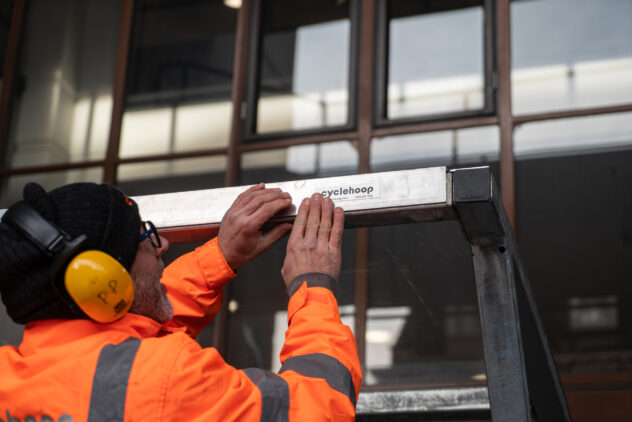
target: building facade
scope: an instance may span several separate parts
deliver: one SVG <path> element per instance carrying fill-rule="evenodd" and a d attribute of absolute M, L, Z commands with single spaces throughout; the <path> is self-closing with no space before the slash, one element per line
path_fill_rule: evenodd
<path fill-rule="evenodd" d="M 499 184 L 575 420 L 625 420 L 632 413 L 632 31 L 632 0 L 420 0 L 55 0 L 0 0 L 0 45 L 3 70 L 0 97 L 0 209 L 20 198 L 23 184 L 35 180 L 48 189 L 78 180 L 116 184 L 131 196 L 434 166 L 460 167 L 490 165 Z M 365 373 L 364 390 L 486 384 L 481 341 L 469 248 L 457 222 L 381 227 L 346 231 L 339 299 L 342 317 L 355 331 Z M 244 269 L 228 289 L 225 310 L 197 341 L 218 348 L 234 366 L 279 369 L 278 354 L 283 341 L 286 295 L 278 271 L 283 263 L 283 243 Z M 2 315 L 0 342 L 19 343 L 20 330 Z M 168 260 L 194 248 L 196 244 L 173 244 Z"/>

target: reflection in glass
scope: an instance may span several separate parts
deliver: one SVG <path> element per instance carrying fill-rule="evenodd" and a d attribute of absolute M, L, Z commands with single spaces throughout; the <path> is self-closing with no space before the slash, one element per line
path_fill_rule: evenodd
<path fill-rule="evenodd" d="M 514 114 L 520 114 L 626 103 L 632 103 L 632 2 L 613 0 L 596 2 L 589 0 L 541 0 L 524 2 L 511 2 L 512 60 L 512 105 Z"/>
<path fill-rule="evenodd" d="M 407 169 L 437 166 L 465 166 L 491 164 L 498 161 L 500 148 L 499 132 L 497 126 L 487 126 L 474 128 L 386 137 L 373 139 L 371 145 L 371 155 L 370 160 L 372 172 Z"/>
<path fill-rule="evenodd" d="M 130 58 L 126 104 L 122 126 L 120 155 L 124 157 L 223 147 L 228 144 L 232 107 L 231 103 L 232 69 L 234 53 L 236 10 L 225 5 L 220 1 L 186 2 L 170 0 L 143 0 L 138 2 L 135 16 Z"/>
<path fill-rule="evenodd" d="M 94 0 L 82 1 L 62 0 L 54 2 L 43 0 L 29 1 L 28 12 L 25 16 L 26 26 L 18 72 L 24 79 L 24 91 L 18 94 L 15 105 L 17 115 L 11 133 L 8 151 L 12 152 L 6 160 L 9 167 L 17 167 L 100 159 L 104 157 L 109 136 L 112 102 L 111 96 L 120 13 L 121 1 L 105 2 Z"/>
<path fill-rule="evenodd" d="M 485 372 L 482 360 L 482 343 L 469 246 L 457 222 L 378 227 L 371 228 L 369 266 L 367 270 L 369 286 L 366 337 L 366 360 L 365 385 L 396 385 L 456 383 L 470 382 Z"/>
<path fill-rule="evenodd" d="M 252 152 L 242 154 L 240 184 L 252 184 L 260 182 L 274 182 L 309 179 L 314 178 L 339 176 L 357 173 L 358 157 L 357 150 L 347 141 L 325 143 L 294 146 L 286 148 Z"/>
<path fill-rule="evenodd" d="M 632 298 L 630 291 L 632 228 L 630 221 L 632 209 L 632 112 L 525 124 L 516 130 L 514 139 L 517 156 L 516 167 L 516 225 L 521 253 L 545 330 L 560 371 L 564 373 L 590 373 L 632 370 Z"/>
<path fill-rule="evenodd" d="M 143 195 L 163 193 L 207 189 L 223 187 L 225 179 L 226 159 L 225 155 L 193 158 L 165 160 L 139 163 L 122 164 L 118 166 L 117 178 L 119 186 L 123 187 L 127 195 Z"/>
<path fill-rule="evenodd" d="M 349 1 L 325 0 L 306 0 L 299 2 L 292 0 L 263 0 L 262 5 L 262 25 L 263 29 L 259 70 L 259 86 L 256 131 L 260 133 L 345 125 L 348 120 L 350 37 Z"/>
<path fill-rule="evenodd" d="M 388 2 L 389 21 L 388 26 L 388 63 L 387 118 L 397 118 L 474 110 L 484 108 L 484 20 L 483 1 L 453 2 L 442 2 L 394 0 Z"/>

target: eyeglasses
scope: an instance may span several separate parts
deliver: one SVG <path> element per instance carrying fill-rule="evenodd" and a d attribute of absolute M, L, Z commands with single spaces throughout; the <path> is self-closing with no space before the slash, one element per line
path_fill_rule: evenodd
<path fill-rule="evenodd" d="M 144 230 L 140 237 L 140 241 L 148 239 L 155 248 L 159 249 L 162 245 L 160 237 L 156 228 L 151 221 L 142 221 L 141 223 Z"/>

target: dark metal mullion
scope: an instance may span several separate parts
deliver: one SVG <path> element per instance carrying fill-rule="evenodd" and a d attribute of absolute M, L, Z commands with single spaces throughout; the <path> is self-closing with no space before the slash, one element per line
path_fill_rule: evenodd
<path fill-rule="evenodd" d="M 15 75 L 19 60 L 20 44 L 22 38 L 25 9 L 25 0 L 15 0 L 13 5 L 4 64 L 2 78 L 2 82 L 0 98 L 0 168 L 8 166 L 6 153 L 7 154 L 9 143 L 10 126 L 12 111 L 12 99 L 15 89 Z"/>
<path fill-rule="evenodd" d="M 303 136 L 292 138 L 267 141 L 262 141 L 255 143 L 243 144 L 239 146 L 239 152 L 248 152 L 274 149 L 291 147 L 292 146 L 319 143 L 332 142 L 344 140 L 348 140 L 352 141 L 357 139 L 357 132 L 335 132 L 331 134 L 323 133 L 311 136 Z"/>
<path fill-rule="evenodd" d="M 242 142 L 250 144 L 256 142 L 266 142 L 276 140 L 292 138 L 312 136 L 324 134 L 338 133 L 350 130 L 351 125 L 344 125 L 346 126 L 325 127 L 319 128 L 292 130 L 287 130 L 280 132 L 274 132 L 258 134 L 251 134 L 245 133 L 242 137 Z"/>
<path fill-rule="evenodd" d="M 388 93 L 387 91 L 388 81 L 389 34 L 388 25 L 389 20 L 386 0 L 377 0 L 377 5 L 375 13 L 375 63 L 374 67 L 375 77 L 374 108 L 374 112 L 373 117 L 375 122 L 387 121 L 387 115 Z"/>
<path fill-rule="evenodd" d="M 233 65 L 232 96 L 231 100 L 233 109 L 229 144 L 228 148 L 227 167 L 225 182 L 225 186 L 234 186 L 238 184 L 239 174 L 240 155 L 239 146 L 241 142 L 243 125 L 243 120 L 242 112 L 246 110 L 243 103 L 245 94 L 248 71 L 247 65 L 248 61 L 248 44 L 251 4 L 251 0 L 244 0 L 237 14 L 234 60 Z"/>
<path fill-rule="evenodd" d="M 246 84 L 246 105 L 242 129 L 241 141 L 245 141 L 256 134 L 256 127 L 258 108 L 259 74 L 260 69 L 259 62 L 262 54 L 261 50 L 263 35 L 261 32 L 262 22 L 262 0 L 250 0 L 251 5 L 249 17 L 250 27 L 250 31 L 247 38 L 247 51 Z"/>
<path fill-rule="evenodd" d="M 417 133 L 431 132 L 445 130 L 452 130 L 476 127 L 494 125 L 498 124 L 498 118 L 495 116 L 484 116 L 482 117 L 475 117 L 467 119 L 452 120 L 439 122 L 423 123 L 419 123 L 412 125 L 406 125 L 381 127 L 373 130 L 373 136 L 378 137 L 398 135 Z"/>
<path fill-rule="evenodd" d="M 356 128 L 356 123 L 358 119 L 358 105 L 356 100 L 359 90 L 359 59 L 360 55 L 361 7 L 361 0 L 352 0 L 349 5 L 350 9 L 350 46 L 349 65 L 348 70 L 349 74 L 348 81 L 348 114 L 346 127 L 351 128 Z"/>
<path fill-rule="evenodd" d="M 510 0 L 496 0 L 496 20 L 497 76 L 498 83 L 497 92 L 497 114 L 499 122 L 500 136 L 500 186 L 501 194 L 509 221 L 512 227 L 516 227 L 515 222 L 516 215 L 515 206 L 515 178 L 513 144 L 513 128 L 511 94 L 511 42 L 510 19 Z"/>
<path fill-rule="evenodd" d="M 374 71 L 374 57 L 375 39 L 374 35 L 375 13 L 375 0 L 361 2 L 360 39 L 358 89 L 357 101 L 358 105 L 358 117 L 357 121 L 358 135 L 358 173 L 365 173 L 370 172 L 370 146 L 372 137 L 373 117 Z M 354 279 L 355 327 L 356 341 L 361 365 L 365 368 L 365 360 L 366 341 L 365 337 L 368 301 L 368 274 L 367 270 L 369 251 L 369 232 L 367 228 L 363 228 L 356 231 L 356 247 Z"/>
<path fill-rule="evenodd" d="M 620 105 L 589 108 L 584 109 L 568 110 L 521 115 L 513 117 L 513 121 L 514 127 L 527 123 L 550 120 L 581 117 L 608 114 L 628 112 L 632 112 L 632 103 Z"/>
<path fill-rule="evenodd" d="M 495 95 L 497 84 L 496 52 L 495 35 L 495 5 L 493 0 L 484 0 L 484 63 L 484 81 L 485 85 L 484 89 L 485 97 L 484 111 L 488 113 L 494 113 L 497 105 Z"/>
<path fill-rule="evenodd" d="M 411 125 L 429 125 L 450 122 L 456 122 L 460 120 L 471 118 L 484 118 L 489 116 L 492 112 L 481 112 L 481 110 L 469 110 L 465 111 L 453 112 L 420 116 L 387 119 L 380 117 L 376 117 L 376 124 L 381 128 L 395 127 Z"/>
<path fill-rule="evenodd" d="M 230 137 L 227 155 L 227 168 L 225 179 L 225 186 L 234 186 L 238 184 L 240 163 L 240 152 L 238 148 L 241 140 L 243 126 L 242 111 L 244 106 L 243 101 L 246 84 L 247 69 L 249 25 L 251 14 L 251 0 L 244 0 L 237 14 L 234 60 L 233 65 L 232 96 L 231 100 L 233 112 L 232 116 Z M 235 288 L 230 283 L 224 290 L 223 304 L 214 320 L 213 345 L 220 353 L 226 352 L 226 335 L 228 331 L 228 315 L 227 306 Z"/>
<path fill-rule="evenodd" d="M 118 161 L 122 120 L 124 108 L 126 77 L 130 43 L 131 31 L 133 23 L 134 5 L 134 0 L 123 0 L 120 20 L 115 71 L 112 94 L 112 113 L 109 137 L 105 160 L 103 179 L 105 183 L 115 184 Z"/>

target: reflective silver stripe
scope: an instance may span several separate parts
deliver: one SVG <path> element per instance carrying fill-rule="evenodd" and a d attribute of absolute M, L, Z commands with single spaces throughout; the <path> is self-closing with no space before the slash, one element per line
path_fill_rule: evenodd
<path fill-rule="evenodd" d="M 336 359 L 328 355 L 319 353 L 315 353 L 292 357 L 286 360 L 279 373 L 289 370 L 294 371 L 304 376 L 315 378 L 321 378 L 325 379 L 329 386 L 335 390 L 343 394 L 348 396 L 352 403 L 356 405 L 356 398 L 355 389 L 350 372 L 343 364 Z"/>
<path fill-rule="evenodd" d="M 98 360 L 93 382 L 88 419 L 89 422 L 101 422 L 124 421 L 125 404 L 128 382 L 131 368 L 141 341 L 135 338 L 130 338 L 117 345 L 106 345 L 101 351 Z"/>
<path fill-rule="evenodd" d="M 264 422 L 272 421 L 289 422 L 289 388 L 285 380 L 274 373 L 256 368 L 248 368 L 243 371 L 259 389 L 261 393 L 262 399 L 261 421 Z"/>

